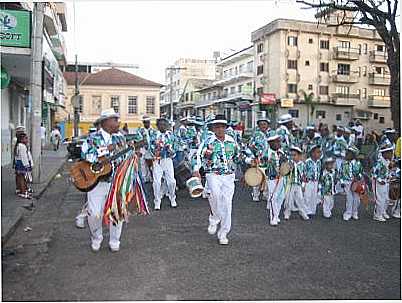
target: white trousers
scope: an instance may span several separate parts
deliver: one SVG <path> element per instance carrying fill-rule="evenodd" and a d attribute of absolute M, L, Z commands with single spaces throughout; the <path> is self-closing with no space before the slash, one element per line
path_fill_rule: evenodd
<path fill-rule="evenodd" d="M 285 197 L 284 186 L 284 180 L 281 176 L 281 178 L 267 181 L 268 187 L 267 209 L 269 209 L 269 213 L 270 213 L 269 217 L 270 221 L 271 224 L 276 223 L 278 223 L 279 219 L 279 214 Z"/>
<path fill-rule="evenodd" d="M 143 181 L 145 182 L 149 182 L 152 181 L 152 177 L 151 172 L 145 160 L 144 156 L 143 154 L 140 158 L 140 169 Z"/>
<path fill-rule="evenodd" d="M 88 224 L 90 229 L 91 235 L 91 239 L 92 243 L 96 246 L 100 245 L 103 239 L 102 224 L 104 208 L 106 200 L 111 184 L 106 182 L 99 182 L 97 186 L 93 189 L 87 193 L 88 207 Z M 118 249 L 120 245 L 120 239 L 122 228 L 122 222 L 114 226 L 111 222 L 109 228 L 110 233 L 109 246 L 113 249 Z"/>
<path fill-rule="evenodd" d="M 253 187 L 252 188 L 252 198 L 255 199 L 259 199 L 261 191 L 260 192 L 261 186 L 255 186 Z M 267 199 L 268 195 L 268 186 L 266 185 L 262 193 L 264 199 Z"/>
<path fill-rule="evenodd" d="M 297 206 L 299 214 L 304 218 L 307 214 L 307 207 L 306 207 L 301 185 L 293 184 L 292 184 L 288 193 L 287 192 L 286 198 L 284 214 L 285 217 L 289 218 L 290 215 L 292 210 L 292 206 L 295 205 Z"/>
<path fill-rule="evenodd" d="M 399 198 L 396 202 L 395 200 L 395 204 L 392 210 L 392 215 L 396 217 L 400 217 L 401 213 L 401 202 Z"/>
<path fill-rule="evenodd" d="M 176 205 L 176 196 L 175 192 L 176 186 L 176 181 L 174 177 L 174 170 L 173 163 L 171 158 L 165 158 L 167 159 L 156 160 L 153 164 L 153 179 L 154 201 L 155 207 L 160 208 L 161 201 L 162 197 L 162 192 L 161 188 L 162 184 L 162 176 L 166 180 L 168 191 L 168 196 L 171 202 L 171 205 L 174 206 Z"/>
<path fill-rule="evenodd" d="M 347 220 L 351 218 L 353 216 L 357 216 L 358 214 L 358 209 L 360 205 L 360 198 L 358 194 L 358 193 L 352 191 L 351 188 L 351 182 L 347 183 L 346 183 L 344 188 L 346 193 L 346 207 L 345 211 L 343 215 L 344 219 Z"/>
<path fill-rule="evenodd" d="M 332 211 L 334 204 L 334 196 L 332 195 L 325 195 L 323 198 L 323 216 L 326 218 L 330 218 L 332 215 Z"/>
<path fill-rule="evenodd" d="M 220 228 L 217 235 L 219 239 L 224 238 L 230 232 L 231 226 L 232 201 L 235 188 L 234 179 L 235 181 L 235 174 L 225 175 L 218 175 L 211 173 L 205 175 L 207 180 L 210 193 L 208 197 L 211 211 L 209 218 L 209 225 L 216 225 L 220 222 Z"/>
<path fill-rule="evenodd" d="M 310 181 L 306 183 L 306 184 L 304 196 L 308 215 L 315 215 L 316 213 L 317 205 L 319 204 L 320 200 L 320 195 L 318 191 L 318 181 Z"/>
<path fill-rule="evenodd" d="M 387 183 L 383 185 L 376 181 L 375 184 L 375 198 L 376 202 L 374 214 L 374 217 L 381 218 L 382 218 L 388 207 L 389 195 L 389 184 Z"/>

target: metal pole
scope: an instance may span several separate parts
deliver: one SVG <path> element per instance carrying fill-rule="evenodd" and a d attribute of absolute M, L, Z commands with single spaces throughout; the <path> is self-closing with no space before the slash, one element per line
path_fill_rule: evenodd
<path fill-rule="evenodd" d="M 32 54 L 31 77 L 31 83 L 30 87 L 32 102 L 32 108 L 30 117 L 31 121 L 30 125 L 31 127 L 31 148 L 33 163 L 34 164 L 32 174 L 34 182 L 40 182 L 41 152 L 41 139 L 42 101 L 41 99 L 42 95 L 42 63 L 43 57 L 42 53 L 43 45 L 43 24 L 45 3 L 39 2 L 35 2 L 33 10 L 33 21 L 34 28 L 32 32 Z"/>
<path fill-rule="evenodd" d="M 173 79 L 172 75 L 173 69 L 169 69 L 170 81 L 170 93 L 169 91 L 170 97 L 170 119 L 172 123 L 173 121 Z"/>
<path fill-rule="evenodd" d="M 75 137 L 79 135 L 78 131 L 79 119 L 79 88 L 78 69 L 78 57 L 76 53 L 75 58 L 75 93 L 73 105 L 74 105 L 74 123 L 73 121 L 74 127 L 74 135 Z"/>

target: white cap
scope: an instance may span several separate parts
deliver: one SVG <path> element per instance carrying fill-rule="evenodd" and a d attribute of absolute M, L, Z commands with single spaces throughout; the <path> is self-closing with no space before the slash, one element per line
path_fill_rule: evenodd
<path fill-rule="evenodd" d="M 302 153 L 302 151 L 299 147 L 295 146 L 291 146 L 290 149 L 291 150 L 298 151 L 296 152 Z"/>
<path fill-rule="evenodd" d="M 102 111 L 100 117 L 95 121 L 100 122 L 107 119 L 112 118 L 118 118 L 120 117 L 118 113 L 117 114 L 113 108 L 109 108 Z"/>

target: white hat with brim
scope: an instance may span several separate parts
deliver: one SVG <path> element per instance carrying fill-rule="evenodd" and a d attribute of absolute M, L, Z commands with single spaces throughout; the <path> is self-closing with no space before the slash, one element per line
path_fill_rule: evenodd
<path fill-rule="evenodd" d="M 349 146 L 347 149 L 347 151 L 353 152 L 354 154 L 358 154 L 359 153 L 359 149 L 357 149 L 357 148 L 353 146 Z"/>
<path fill-rule="evenodd" d="M 151 119 L 148 115 L 144 115 L 142 118 L 143 123 L 144 122 L 147 121 L 151 121 Z"/>
<path fill-rule="evenodd" d="M 92 128 L 89 128 L 90 133 L 91 132 L 94 132 L 98 129 L 94 127 L 90 127 Z"/>
<path fill-rule="evenodd" d="M 382 153 L 384 152 L 391 151 L 392 151 L 395 149 L 391 146 L 387 146 L 382 148 L 378 151 Z"/>
<path fill-rule="evenodd" d="M 273 135 L 267 138 L 267 140 L 268 142 L 280 139 L 280 136 L 276 134 L 274 135 Z"/>
<path fill-rule="evenodd" d="M 184 117 L 180 119 L 180 122 L 183 122 L 187 120 L 187 117 Z"/>
<path fill-rule="evenodd" d="M 280 117 L 278 121 L 279 124 L 282 124 L 287 123 L 294 120 L 294 118 L 290 115 L 284 115 Z"/>
<path fill-rule="evenodd" d="M 343 128 L 345 127 L 340 126 L 337 126 L 337 130 L 342 131 L 346 130 Z"/>
<path fill-rule="evenodd" d="M 21 126 L 17 126 L 15 129 L 16 132 L 25 132 L 26 130 L 25 126 L 19 125 Z"/>
<path fill-rule="evenodd" d="M 94 122 L 101 122 L 107 119 L 112 118 L 119 118 L 120 116 L 119 114 L 115 112 L 113 108 L 109 108 L 102 111 L 100 117 Z"/>
<path fill-rule="evenodd" d="M 308 126 L 307 125 L 306 130 L 315 130 L 315 127 L 313 126 Z"/>
<path fill-rule="evenodd" d="M 290 149 L 292 151 L 297 151 L 298 153 L 302 153 L 302 151 L 299 147 L 295 146 L 291 146 Z"/>
<path fill-rule="evenodd" d="M 395 129 L 387 129 L 383 132 L 386 133 L 396 133 Z"/>
<path fill-rule="evenodd" d="M 227 120 L 223 119 L 215 119 L 217 120 L 213 120 L 209 123 L 213 125 L 219 124 L 223 124 L 226 125 L 228 124 Z"/>
<path fill-rule="evenodd" d="M 331 163 L 335 162 L 335 158 L 329 157 L 325 159 L 324 162 L 327 163 Z"/>
<path fill-rule="evenodd" d="M 345 133 L 351 133 L 351 130 L 350 129 L 345 127 L 344 130 Z"/>
<path fill-rule="evenodd" d="M 257 125 L 259 122 L 263 122 L 264 121 L 268 123 L 271 123 L 270 119 L 263 117 L 258 119 L 257 120 Z"/>

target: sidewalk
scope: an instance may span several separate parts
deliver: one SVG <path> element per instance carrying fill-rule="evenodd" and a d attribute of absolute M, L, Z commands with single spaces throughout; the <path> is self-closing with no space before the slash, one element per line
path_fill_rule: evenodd
<path fill-rule="evenodd" d="M 44 150 L 42 156 L 40 178 L 39 182 L 34 182 L 33 186 L 34 194 L 34 199 L 30 200 L 19 198 L 15 193 L 15 174 L 11 165 L 5 166 L 1 168 L 1 226 L 2 230 L 1 235 L 3 244 L 13 232 L 23 217 L 24 213 L 28 211 L 23 206 L 29 206 L 31 202 L 35 203 L 40 197 L 59 170 L 65 162 L 67 158 L 67 152 L 66 148 L 63 144 L 58 151 L 48 150 Z"/>

